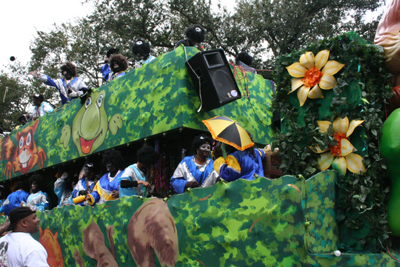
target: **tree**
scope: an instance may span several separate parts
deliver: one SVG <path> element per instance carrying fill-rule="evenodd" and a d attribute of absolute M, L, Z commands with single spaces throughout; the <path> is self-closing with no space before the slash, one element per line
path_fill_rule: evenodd
<path fill-rule="evenodd" d="M 370 28 L 366 29 L 365 26 L 371 26 L 375 25 L 363 22 L 362 18 L 366 11 L 374 11 L 384 2 L 380 0 L 300 0 L 293 1 L 288 0 L 239 0 L 238 5 L 237 12 L 253 36 L 259 36 L 259 40 L 266 40 L 270 49 L 275 57 L 284 54 L 289 53 L 294 50 L 321 39 L 330 38 L 351 30 L 358 30 L 362 29 L 362 34 L 370 38 L 370 31 L 376 32 L 376 28 Z"/>
<path fill-rule="evenodd" d="M 353 29 L 372 41 L 376 28 L 377 22 L 366 22 L 362 19 L 366 11 L 374 10 L 382 4 L 382 0 L 299 0 L 295 1 L 283 0 L 238 0 L 236 11 L 230 12 L 219 4 L 217 8 L 213 7 L 210 0 L 86 0 L 94 2 L 95 9 L 93 13 L 73 23 L 54 25 L 54 29 L 47 33 L 39 31 L 37 37 L 32 43 L 31 48 L 33 55 L 30 69 L 40 68 L 52 77 L 60 77 L 59 67 L 67 61 L 75 62 L 80 76 L 90 87 L 97 87 L 102 84 L 100 68 L 103 63 L 103 57 L 110 48 L 117 47 L 130 61 L 135 60 L 130 50 L 134 40 L 140 36 L 152 43 L 152 54 L 156 55 L 172 50 L 176 42 L 184 37 L 185 29 L 192 24 L 200 24 L 207 29 L 207 36 L 204 45 L 207 50 L 221 48 L 229 55 L 235 57 L 240 51 L 246 51 L 254 56 L 255 67 L 273 69 L 274 58 L 302 47 L 311 42 L 332 37 Z"/>
<path fill-rule="evenodd" d="M 0 122 L 2 122 L 2 127 L 4 131 L 12 131 L 19 122 L 17 119 L 23 112 L 27 112 L 29 107 L 29 91 L 30 89 L 27 85 L 20 81 L 20 79 L 14 75 L 8 74 L 3 71 L 0 75 Z M 12 68 L 24 69 L 17 61 L 16 66 L 9 66 Z"/>

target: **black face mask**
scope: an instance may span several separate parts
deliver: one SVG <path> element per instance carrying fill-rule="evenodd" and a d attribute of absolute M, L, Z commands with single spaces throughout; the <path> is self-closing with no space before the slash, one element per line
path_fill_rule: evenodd
<path fill-rule="evenodd" d="M 111 163 L 107 163 L 106 166 L 107 172 L 108 172 L 112 173 L 117 171 L 117 168 Z"/>
<path fill-rule="evenodd" d="M 112 67 L 113 72 L 118 72 L 122 70 L 122 67 L 117 64 L 114 64 Z M 117 67 L 114 66 L 117 65 Z"/>
<path fill-rule="evenodd" d="M 31 185 L 31 189 L 32 193 L 36 193 L 40 190 L 39 189 L 37 184 L 34 180 Z"/>
<path fill-rule="evenodd" d="M 198 148 L 198 150 L 197 154 L 200 156 L 203 156 L 208 157 L 210 155 L 211 149 L 211 145 L 207 143 L 206 143 L 202 145 Z"/>

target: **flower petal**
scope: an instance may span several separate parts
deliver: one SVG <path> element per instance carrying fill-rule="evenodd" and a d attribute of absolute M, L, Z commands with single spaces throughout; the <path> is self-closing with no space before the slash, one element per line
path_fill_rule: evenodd
<path fill-rule="evenodd" d="M 319 129 L 319 132 L 323 133 L 327 132 L 329 127 L 331 124 L 331 122 L 327 121 L 317 121 Z"/>
<path fill-rule="evenodd" d="M 309 148 L 312 150 L 312 151 L 319 154 L 327 151 L 330 150 L 328 146 L 325 150 L 322 150 L 317 143 L 316 145 L 315 145 Z"/>
<path fill-rule="evenodd" d="M 344 157 L 350 154 L 351 153 L 356 151 L 355 147 L 351 144 L 349 140 L 345 139 L 341 139 L 341 156 Z"/>
<path fill-rule="evenodd" d="M 333 75 L 329 74 L 323 74 L 319 83 L 320 88 L 326 90 L 332 89 L 332 88 L 336 86 L 337 82 Z"/>
<path fill-rule="evenodd" d="M 291 90 L 288 94 L 292 93 L 293 92 L 297 89 L 302 85 L 304 84 L 304 80 L 303 82 L 301 78 L 294 78 L 296 79 L 292 79 L 292 86 Z"/>
<path fill-rule="evenodd" d="M 339 117 L 333 122 L 333 128 L 335 133 L 346 133 L 348 129 L 349 123 L 348 117 L 347 116 L 343 118 L 343 119 Z"/>
<path fill-rule="evenodd" d="M 304 77 L 305 73 L 306 73 L 307 69 L 298 62 L 291 64 L 290 66 L 286 67 L 288 71 L 291 76 L 296 78 L 300 78 Z"/>
<path fill-rule="evenodd" d="M 330 151 L 321 155 L 318 161 L 318 166 L 321 171 L 323 171 L 329 168 L 332 163 L 334 159 Z"/>
<path fill-rule="evenodd" d="M 365 168 L 362 161 L 362 157 L 360 155 L 353 153 L 352 153 L 346 156 L 347 166 L 347 167 L 351 172 L 359 174 L 361 172 L 365 172 Z"/>
<path fill-rule="evenodd" d="M 314 54 L 311 52 L 307 52 L 301 56 L 299 61 L 301 65 L 302 65 L 308 69 L 314 67 Z"/>
<path fill-rule="evenodd" d="M 352 134 L 356 127 L 363 123 L 365 121 L 363 120 L 352 120 L 350 123 L 349 127 L 346 134 L 346 137 L 348 137 Z"/>
<path fill-rule="evenodd" d="M 332 165 L 333 169 L 334 169 L 338 172 L 340 176 L 344 176 L 345 175 L 347 170 L 347 166 L 346 159 L 344 157 L 340 157 L 333 160 Z"/>
<path fill-rule="evenodd" d="M 315 66 L 319 71 L 325 65 L 329 58 L 330 51 L 328 50 L 322 50 L 316 55 L 315 60 Z"/>
<path fill-rule="evenodd" d="M 321 90 L 318 85 L 315 85 L 312 90 L 310 90 L 309 94 L 308 92 L 308 97 L 311 99 L 324 98 Z"/>
<path fill-rule="evenodd" d="M 300 106 L 303 106 L 305 102 L 307 99 L 308 94 L 310 90 L 310 87 L 303 86 L 298 90 L 297 95 L 300 102 Z"/>
<path fill-rule="evenodd" d="M 333 61 L 328 61 L 324 67 L 323 66 L 322 73 L 324 74 L 328 74 L 333 75 L 340 71 L 345 65 L 346 64 L 342 64 L 336 61 L 332 60 Z"/>

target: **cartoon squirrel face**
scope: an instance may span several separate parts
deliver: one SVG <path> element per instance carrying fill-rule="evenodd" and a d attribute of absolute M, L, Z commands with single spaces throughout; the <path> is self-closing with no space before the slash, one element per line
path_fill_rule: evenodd
<path fill-rule="evenodd" d="M 26 127 L 23 131 L 16 134 L 16 138 L 18 142 L 17 150 L 17 154 L 14 160 L 14 166 L 18 163 L 21 173 L 26 174 L 37 162 L 33 156 L 38 154 L 38 150 L 33 138 L 38 125 L 38 121 L 36 121 L 32 127 Z"/>
<path fill-rule="evenodd" d="M 19 137 L 17 133 L 17 135 L 19 140 L 18 147 L 18 152 L 19 156 L 18 157 L 20 166 L 23 171 L 25 171 L 28 167 L 28 163 L 30 163 L 30 159 L 32 158 L 32 153 L 34 153 L 34 150 L 37 150 L 32 139 L 32 134 L 30 130 L 28 133 L 21 133 Z"/>
<path fill-rule="evenodd" d="M 46 156 L 42 148 L 38 149 L 34 141 L 34 135 L 38 125 L 38 119 L 31 127 L 27 127 L 21 132 L 16 132 L 16 139 L 18 143 L 17 145 L 16 154 L 13 161 L 14 172 L 19 171 L 23 174 L 28 173 L 35 165 L 39 163 L 39 168 L 43 168 L 43 163 L 46 159 Z"/>

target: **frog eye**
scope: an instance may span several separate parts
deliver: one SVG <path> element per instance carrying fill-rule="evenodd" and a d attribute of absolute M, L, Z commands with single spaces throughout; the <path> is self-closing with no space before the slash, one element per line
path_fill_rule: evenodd
<path fill-rule="evenodd" d="M 199 33 L 201 32 L 201 28 L 199 27 L 195 27 L 195 31 Z"/>
<path fill-rule="evenodd" d="M 24 144 L 24 138 L 22 135 L 19 142 L 19 146 L 21 150 Z"/>
<path fill-rule="evenodd" d="M 87 98 L 87 100 L 85 102 L 85 108 L 89 108 L 87 107 L 90 106 L 91 102 L 91 97 Z"/>
<path fill-rule="evenodd" d="M 103 102 L 103 95 L 100 95 L 98 99 L 97 100 L 97 104 L 99 107 L 100 108 Z"/>
<path fill-rule="evenodd" d="M 29 146 L 31 142 L 31 133 L 29 133 L 26 140 L 26 145 Z"/>

